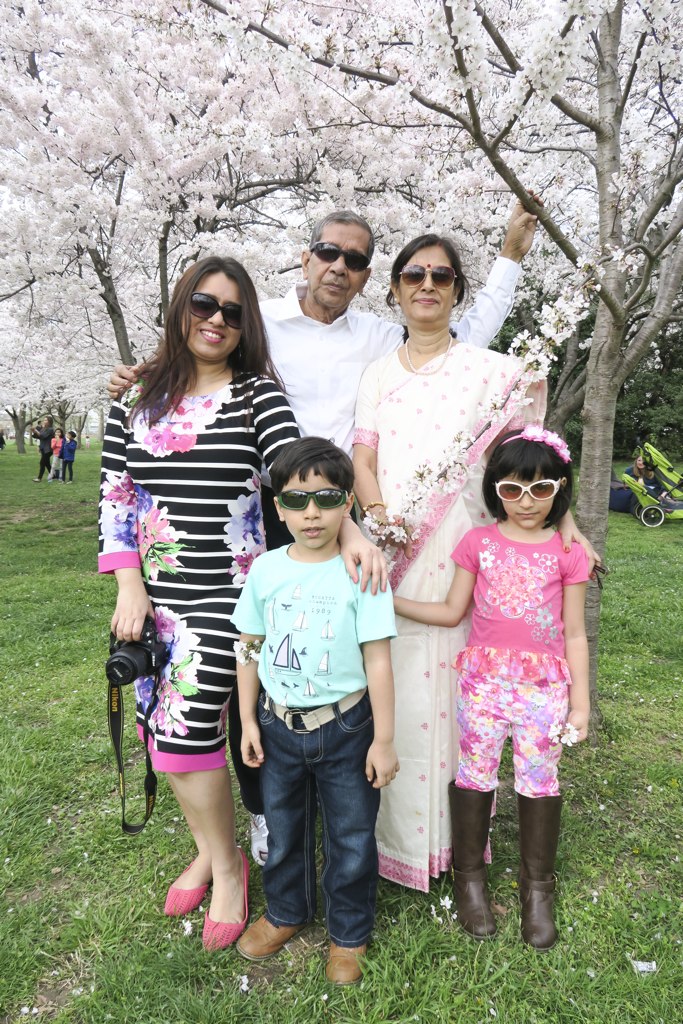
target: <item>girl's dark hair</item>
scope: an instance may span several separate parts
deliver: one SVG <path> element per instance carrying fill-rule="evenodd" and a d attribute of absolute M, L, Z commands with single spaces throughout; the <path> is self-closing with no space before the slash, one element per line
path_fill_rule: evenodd
<path fill-rule="evenodd" d="M 269 354 L 265 329 L 254 285 L 245 268 L 235 258 L 214 256 L 204 258 L 189 267 L 175 285 L 171 302 L 168 309 L 163 337 L 156 352 L 146 364 L 143 373 L 144 389 L 133 411 L 133 417 L 143 412 L 147 412 L 150 425 L 157 423 L 192 387 L 195 381 L 195 367 L 193 357 L 186 344 L 191 320 L 189 307 L 191 295 L 198 290 L 204 277 L 216 273 L 222 273 L 238 285 L 242 310 L 241 335 L 239 344 L 228 357 L 227 363 L 233 370 L 235 382 L 240 376 L 253 374 L 269 376 L 282 388 L 282 383 L 273 365 Z"/>
<path fill-rule="evenodd" d="M 353 489 L 354 479 L 353 465 L 348 455 L 342 450 L 324 438 L 313 436 L 294 441 L 279 453 L 271 466 L 270 474 L 273 491 L 277 494 L 281 492 L 290 479 L 296 476 L 304 482 L 311 472 L 324 477 L 334 486 L 351 493 Z"/>
<path fill-rule="evenodd" d="M 454 306 L 460 305 L 466 298 L 469 288 L 469 284 L 462 268 L 462 263 L 458 249 L 452 239 L 432 233 L 428 233 L 420 236 L 407 243 L 396 257 L 391 269 L 391 282 L 397 289 L 400 284 L 400 274 L 402 270 L 420 250 L 430 247 L 439 246 L 445 250 L 450 264 L 456 275 L 454 285 L 460 286 Z M 386 302 L 389 307 L 394 308 L 396 300 L 391 288 L 386 295 Z"/>
<path fill-rule="evenodd" d="M 573 487 L 572 465 L 563 461 L 554 449 L 544 443 L 520 438 L 517 430 L 503 436 L 491 455 L 485 470 L 482 485 L 482 493 L 488 512 L 498 520 L 505 521 L 507 517 L 502 501 L 498 497 L 495 488 L 497 482 L 512 477 L 524 483 L 531 483 L 539 473 L 538 479 L 566 479 L 566 484 L 557 491 L 546 521 L 546 526 L 556 526 L 571 506 Z"/>

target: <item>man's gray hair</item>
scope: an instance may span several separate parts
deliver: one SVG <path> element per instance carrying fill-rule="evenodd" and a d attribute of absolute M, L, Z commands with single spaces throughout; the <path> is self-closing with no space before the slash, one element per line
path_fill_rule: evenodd
<path fill-rule="evenodd" d="M 321 240 L 322 233 L 327 226 L 333 224 L 346 224 L 358 226 L 368 233 L 369 239 L 367 254 L 370 261 L 373 255 L 375 246 L 373 232 L 368 222 L 361 215 L 349 210 L 341 210 L 335 211 L 327 215 L 315 224 L 310 238 L 309 249 Z"/>

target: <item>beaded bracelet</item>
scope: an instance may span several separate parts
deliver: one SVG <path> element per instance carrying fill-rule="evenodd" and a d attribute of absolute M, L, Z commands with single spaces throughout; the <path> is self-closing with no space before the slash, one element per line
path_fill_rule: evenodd
<path fill-rule="evenodd" d="M 378 501 L 373 501 L 362 507 L 362 513 L 365 515 L 374 507 L 380 506 L 386 509 L 386 505 L 384 502 L 377 500 Z"/>

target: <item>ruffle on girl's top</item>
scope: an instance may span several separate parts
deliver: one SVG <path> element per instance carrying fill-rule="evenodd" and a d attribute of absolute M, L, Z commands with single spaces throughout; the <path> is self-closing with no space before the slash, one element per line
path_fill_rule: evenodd
<path fill-rule="evenodd" d="M 569 668 L 565 659 L 549 652 L 518 651 L 514 649 L 473 646 L 464 648 L 456 657 L 453 667 L 462 675 L 494 676 L 504 679 L 508 678 L 529 683 L 550 683 L 564 680 L 570 686 L 571 680 Z"/>

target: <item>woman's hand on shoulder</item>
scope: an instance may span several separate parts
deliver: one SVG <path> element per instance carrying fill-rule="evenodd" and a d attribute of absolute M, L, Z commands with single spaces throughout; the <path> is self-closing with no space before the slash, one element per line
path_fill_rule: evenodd
<path fill-rule="evenodd" d="M 562 518 L 558 524 L 558 528 L 561 538 L 564 550 L 569 552 L 572 542 L 578 543 L 584 550 L 588 558 L 589 566 L 589 573 L 592 574 L 596 563 L 600 564 L 603 560 L 586 536 L 581 533 L 576 524 L 571 512 L 567 512 Z"/>
<path fill-rule="evenodd" d="M 378 547 L 365 537 L 357 525 L 349 518 L 344 518 L 339 537 L 341 556 L 349 574 L 354 583 L 358 581 L 357 568 L 359 564 L 362 572 L 361 581 L 361 590 L 365 591 L 370 581 L 372 595 L 376 594 L 379 589 L 386 591 L 388 576 L 386 559 Z"/>

